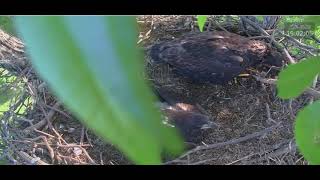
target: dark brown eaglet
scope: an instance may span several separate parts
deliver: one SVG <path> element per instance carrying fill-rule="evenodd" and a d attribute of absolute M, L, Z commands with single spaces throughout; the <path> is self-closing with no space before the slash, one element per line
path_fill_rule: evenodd
<path fill-rule="evenodd" d="M 282 55 L 278 52 L 270 47 L 263 41 L 252 40 L 248 38 L 232 33 L 217 31 L 215 32 L 189 33 L 179 38 L 169 41 L 156 44 L 150 48 L 149 53 L 153 63 L 164 63 L 169 64 L 176 73 L 188 78 L 196 83 L 203 83 L 224 84 L 240 74 L 249 67 L 262 63 L 277 66 L 282 66 Z"/>

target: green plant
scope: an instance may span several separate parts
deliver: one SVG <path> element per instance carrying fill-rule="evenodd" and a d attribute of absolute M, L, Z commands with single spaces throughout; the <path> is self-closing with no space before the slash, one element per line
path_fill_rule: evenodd
<path fill-rule="evenodd" d="M 10 16 L 0 16 L 0 28 L 2 29 L 8 33 L 12 35 L 15 35 L 16 37 L 16 33 L 12 19 L 14 17 Z"/>
<path fill-rule="evenodd" d="M 48 82 L 50 88 L 76 116 L 103 138 L 114 144 L 132 160 L 139 164 L 159 164 L 161 160 L 160 154 L 165 151 L 175 154 L 180 153 L 183 147 L 182 142 L 176 131 L 163 125 L 160 119 L 160 114 L 152 104 L 155 100 L 148 85 L 143 78 L 143 66 L 142 55 L 136 47 L 137 37 L 136 23 L 134 17 L 123 16 L 35 16 L 18 16 L 15 20 L 17 30 L 27 45 L 33 65 L 41 77 Z"/>
<path fill-rule="evenodd" d="M 320 101 L 318 100 L 311 104 L 300 110 L 296 118 L 294 131 L 297 144 L 299 149 L 306 159 L 312 164 L 320 164 L 320 112 L 319 114 L 320 106 Z M 285 99 L 291 99 L 296 97 L 300 95 L 305 90 L 310 87 L 314 79 L 320 72 L 320 56 L 311 57 L 297 63 L 289 65 L 287 68 L 280 72 L 278 82 L 277 81 L 278 95 L 279 97 Z M 307 16 L 302 20 L 318 25 L 320 21 L 320 16 Z M 315 30 L 319 29 L 319 25 Z"/>
<path fill-rule="evenodd" d="M 319 111 L 320 109 L 320 101 L 318 100 L 312 104 L 302 109 L 298 114 L 295 123 L 295 136 L 298 147 L 306 159 L 312 164 L 320 164 L 320 115 Z M 277 84 L 277 87 L 279 91 L 278 96 L 284 99 L 290 99 L 294 98 L 298 96 L 306 89 L 311 85 L 313 81 L 316 76 L 320 71 L 320 57 L 312 57 L 301 61 L 298 63 L 289 65 L 287 68 L 280 72 L 279 77 Z"/>
<path fill-rule="evenodd" d="M 207 20 L 207 15 L 198 15 L 197 17 L 197 21 L 199 28 L 199 29 L 202 33 L 205 24 Z"/>

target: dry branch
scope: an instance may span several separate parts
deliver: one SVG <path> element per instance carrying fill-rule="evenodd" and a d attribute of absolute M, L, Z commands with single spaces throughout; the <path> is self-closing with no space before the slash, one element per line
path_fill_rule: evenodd
<path fill-rule="evenodd" d="M 309 87 L 310 88 L 307 88 L 304 92 L 304 93 L 309 95 L 316 99 L 319 99 L 320 97 L 320 92 L 314 89 Z M 277 80 L 275 79 L 268 79 L 262 78 L 258 76 L 253 75 L 253 76 L 256 80 L 261 82 L 264 83 L 269 84 L 276 85 Z"/>
<path fill-rule="evenodd" d="M 22 159 L 30 164 L 43 165 L 50 165 L 46 163 L 38 158 L 34 158 L 32 157 L 28 154 L 22 151 L 19 151 L 18 154 Z"/>
<path fill-rule="evenodd" d="M 169 164 L 176 161 L 178 159 L 184 158 L 185 157 L 193 153 L 203 150 L 207 150 L 221 147 L 225 146 L 239 143 L 244 142 L 248 140 L 256 138 L 266 134 L 270 132 L 279 126 L 280 126 L 280 123 L 277 124 L 272 126 L 265 129 L 261 131 L 250 134 L 246 136 L 224 142 L 213 144 L 206 145 L 202 146 L 198 146 L 182 155 L 175 160 L 167 162 L 164 164 Z"/>

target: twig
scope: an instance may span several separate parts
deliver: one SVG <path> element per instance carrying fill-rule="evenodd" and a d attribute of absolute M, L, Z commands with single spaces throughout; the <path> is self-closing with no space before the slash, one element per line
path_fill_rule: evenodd
<path fill-rule="evenodd" d="M 291 118 L 294 119 L 295 119 L 295 115 L 292 108 L 292 104 L 293 100 L 291 99 L 290 98 L 288 105 L 289 110 Z"/>
<path fill-rule="evenodd" d="M 40 159 L 31 157 L 30 155 L 22 151 L 18 151 L 17 154 L 25 161 L 31 164 L 42 165 L 50 165 L 41 160 Z"/>
<path fill-rule="evenodd" d="M 267 116 L 267 122 L 271 122 L 276 123 L 276 121 L 271 118 L 270 108 L 268 104 L 269 103 L 265 103 Z"/>
<path fill-rule="evenodd" d="M 41 105 L 40 104 L 40 108 L 45 116 L 45 119 L 47 122 L 48 127 L 58 136 L 58 140 L 62 140 L 65 144 L 68 144 L 57 131 L 56 131 L 51 122 L 51 120 L 55 112 L 54 110 L 50 110 L 48 114 L 46 112 L 43 106 Z M 52 107 L 58 108 L 56 107 L 60 106 L 61 103 L 60 102 L 56 102 L 56 104 Z"/>
<path fill-rule="evenodd" d="M 270 158 L 279 156 L 285 153 L 288 153 L 296 149 L 296 145 L 294 143 L 293 146 L 290 147 L 290 146 L 285 147 L 277 150 L 268 154 L 267 157 L 263 157 L 258 159 L 259 160 L 255 160 L 255 162 L 259 162 L 265 160 L 266 158 Z"/>
<path fill-rule="evenodd" d="M 209 158 L 211 159 L 207 159 L 195 162 L 188 164 L 191 165 L 198 165 L 206 163 L 212 161 L 219 159 L 217 158 Z"/>
<path fill-rule="evenodd" d="M 79 144 L 69 144 L 65 145 L 57 144 L 49 144 L 50 146 L 59 147 L 65 148 L 80 147 L 91 147 L 91 145 L 89 144 L 77 145 Z M 35 143 L 34 141 L 26 139 L 27 140 L 9 140 L 12 142 L 27 143 L 33 143 L 37 145 L 44 145 L 44 146 L 47 144 L 43 143 Z"/>
<path fill-rule="evenodd" d="M 100 154 L 100 164 L 103 165 L 104 165 L 103 157 L 102 156 L 102 151 Z"/>
<path fill-rule="evenodd" d="M 85 130 L 86 138 L 91 147 L 93 147 L 92 142 L 91 144 L 91 140 L 88 134 L 88 129 Z"/>
<path fill-rule="evenodd" d="M 227 165 L 231 165 L 243 160 L 251 157 L 257 154 L 255 153 L 248 155 L 239 159 L 232 162 L 225 164 Z"/>
<path fill-rule="evenodd" d="M 154 22 L 152 16 L 151 18 L 152 20 L 151 21 L 150 30 L 145 34 L 143 38 L 142 38 L 136 43 L 139 44 L 143 41 L 149 38 L 151 36 L 149 36 L 152 31 L 154 26 Z"/>
<path fill-rule="evenodd" d="M 166 161 L 168 162 L 163 163 L 163 165 L 168 165 L 176 163 L 187 163 L 187 160 L 182 160 L 178 158 L 170 161 Z"/>
<path fill-rule="evenodd" d="M 84 141 L 84 128 L 85 130 L 84 125 L 81 130 L 80 143 L 80 145 L 82 145 Z"/>
<path fill-rule="evenodd" d="M 86 164 L 88 163 L 83 163 L 77 159 L 72 157 L 66 156 L 60 154 L 56 155 L 62 158 L 64 158 L 65 162 L 65 164 L 69 164 L 68 163 L 66 160 L 70 161 L 68 162 L 71 163 L 73 162 L 71 161 L 77 162 L 75 163 Z"/>
<path fill-rule="evenodd" d="M 72 147 L 88 147 L 92 145 L 88 144 L 84 144 L 80 145 L 76 144 L 68 144 L 66 145 L 56 145 L 59 147 L 71 148 Z"/>
<path fill-rule="evenodd" d="M 284 52 L 288 59 L 291 64 L 295 64 L 296 62 L 289 53 L 286 48 L 283 48 L 283 52 Z"/>
<path fill-rule="evenodd" d="M 259 155 L 260 155 L 260 159 L 262 159 L 261 156 L 263 153 L 264 155 L 272 152 L 273 152 L 281 147 L 286 144 L 290 143 L 293 140 L 287 139 L 283 141 L 282 141 L 279 143 L 274 145 L 270 148 L 267 150 L 263 150 L 254 154 Z M 245 163 L 248 164 L 252 164 L 254 162 L 259 162 L 255 159 L 252 160 Z"/>
<path fill-rule="evenodd" d="M 52 135 L 36 129 L 34 129 L 34 131 L 44 135 L 48 136 L 52 138 L 54 138 L 56 137 Z"/>
<path fill-rule="evenodd" d="M 320 40 L 314 35 L 316 34 L 312 34 L 311 38 L 319 44 L 320 44 Z"/>
<path fill-rule="evenodd" d="M 268 39 L 271 37 L 267 36 L 251 36 L 253 37 L 248 37 L 248 39 Z"/>
<path fill-rule="evenodd" d="M 250 25 L 258 30 L 264 35 L 269 37 L 270 36 L 266 30 L 265 30 L 260 26 L 246 17 L 241 17 L 241 19 Z"/>
<path fill-rule="evenodd" d="M 45 136 L 41 136 L 41 137 L 43 140 L 49 152 L 49 153 L 52 163 L 54 163 L 54 158 L 55 154 L 54 156 L 54 151 L 49 144 L 46 137 Z"/>
<path fill-rule="evenodd" d="M 30 120 L 23 117 L 17 117 L 16 120 L 19 121 L 23 121 L 28 122 L 32 127 L 33 123 L 31 123 L 35 120 L 33 119 Z"/>
<path fill-rule="evenodd" d="M 201 150 L 206 150 L 220 147 L 228 145 L 235 144 L 246 141 L 250 139 L 256 138 L 265 134 L 271 131 L 280 125 L 280 123 L 277 124 L 258 132 L 236 139 L 233 139 L 228 141 L 214 144 L 212 144 L 205 146 L 199 146 L 187 152 L 179 157 L 178 159 L 180 159 L 188 155 Z"/>
<path fill-rule="evenodd" d="M 47 122 L 51 124 L 51 120 L 54 115 L 54 114 L 56 110 L 61 104 L 61 102 L 56 102 L 52 108 L 51 106 L 51 109 L 47 115 L 46 114 L 46 119 L 50 122 Z M 41 106 L 43 110 L 44 112 L 44 108 Z"/>
<path fill-rule="evenodd" d="M 46 120 L 42 120 L 37 123 L 24 129 L 23 132 L 27 134 L 28 134 L 33 130 L 43 128 L 41 127 L 45 126 L 46 122 Z"/>
<path fill-rule="evenodd" d="M 295 62 L 286 49 L 281 47 L 279 43 L 274 39 L 274 34 L 276 31 L 280 33 L 280 34 L 284 36 L 288 39 L 292 41 L 299 46 L 300 49 L 305 51 L 311 55 L 314 56 L 316 55 L 309 50 L 313 50 L 317 52 L 320 52 L 320 49 L 314 48 L 316 47 L 309 46 L 300 42 L 297 40 L 285 34 L 280 31 L 274 30 L 271 36 L 270 37 L 269 33 L 257 24 L 249 19 L 245 17 L 242 17 L 242 20 L 246 22 L 256 29 L 266 37 L 264 38 L 269 38 L 271 42 L 272 43 L 280 50 L 284 52 L 288 58 L 290 62 L 291 63 L 295 63 Z"/>
<path fill-rule="evenodd" d="M 295 161 L 295 165 L 296 164 L 304 158 L 302 155 L 298 160 Z"/>
<path fill-rule="evenodd" d="M 223 27 L 217 22 L 214 20 L 213 21 L 214 23 L 217 27 L 226 32 L 230 32 L 227 30 Z"/>
<path fill-rule="evenodd" d="M 58 107 L 50 106 L 46 104 L 44 105 L 49 108 L 50 109 L 51 109 L 63 115 L 69 119 L 71 119 L 70 115 L 69 115 L 66 113 L 58 109 Z M 59 107 L 61 104 L 60 102 Z"/>
<path fill-rule="evenodd" d="M 55 110 L 52 109 L 45 117 L 45 118 L 40 121 L 37 123 L 24 129 L 24 133 L 28 134 L 29 133 L 33 130 L 38 129 L 40 129 L 48 123 L 52 124 L 51 123 L 50 121 L 54 115 L 55 111 Z M 58 108 L 56 107 L 60 106 L 60 104 L 58 101 L 53 107 L 54 108 Z M 45 112 L 43 108 L 41 108 L 44 112 Z"/>
<path fill-rule="evenodd" d="M 318 79 L 318 75 L 317 74 L 313 81 L 312 88 L 315 89 L 316 89 L 316 87 Z M 314 100 L 314 99 L 315 98 L 311 97 L 309 104 L 312 104 Z"/>
<path fill-rule="evenodd" d="M 85 148 L 84 150 L 84 148 L 80 146 L 79 148 L 81 149 L 87 158 L 90 162 L 90 163 L 95 165 L 96 163 L 90 156 L 87 152 Z"/>
<path fill-rule="evenodd" d="M 316 54 L 315 54 L 308 49 L 307 49 L 303 47 L 299 47 L 300 49 L 306 52 L 310 55 L 312 56 L 316 56 Z"/>
<path fill-rule="evenodd" d="M 45 144 L 46 148 L 47 147 L 50 157 L 52 161 L 53 164 L 54 160 L 54 150 L 53 150 L 48 142 L 46 137 L 44 136 L 40 136 L 32 139 L 28 138 L 24 138 L 27 140 L 35 142 L 40 139 L 42 139 Z"/>
<path fill-rule="evenodd" d="M 293 42 L 300 47 L 307 49 L 314 50 L 312 51 L 320 52 L 320 49 L 318 49 L 312 46 L 307 45 L 303 43 L 302 43 L 294 38 L 288 35 L 287 35 L 280 31 L 278 31 L 278 32 L 289 40 Z"/>
<path fill-rule="evenodd" d="M 199 104 L 197 103 L 195 104 L 199 111 L 204 114 L 208 116 L 210 114 Z"/>
<path fill-rule="evenodd" d="M 303 92 L 309 95 L 314 97 L 315 99 L 319 99 L 320 97 L 320 92 L 312 88 L 308 88 Z M 262 78 L 258 76 L 252 75 L 256 80 L 264 83 L 275 85 L 277 81 L 276 79 L 268 79 Z"/>

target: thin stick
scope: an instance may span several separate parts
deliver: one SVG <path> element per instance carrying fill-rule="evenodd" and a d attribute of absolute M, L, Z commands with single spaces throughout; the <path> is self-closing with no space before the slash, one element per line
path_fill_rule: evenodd
<path fill-rule="evenodd" d="M 316 89 L 316 87 L 318 79 L 318 75 L 317 74 L 313 81 L 312 88 L 315 89 Z M 314 100 L 314 99 L 315 98 L 311 97 L 309 104 L 312 104 Z"/>
<path fill-rule="evenodd" d="M 56 137 L 52 135 L 42 131 L 35 129 L 34 130 L 34 131 L 44 135 L 48 136 L 52 138 L 54 138 Z"/>
<path fill-rule="evenodd" d="M 320 97 L 320 92 L 312 88 L 308 88 L 303 92 L 309 95 L 314 97 L 315 99 L 319 99 Z M 262 78 L 258 76 L 252 75 L 256 80 L 264 83 L 275 85 L 277 81 L 277 79 L 268 79 Z"/>
<path fill-rule="evenodd" d="M 45 104 L 46 108 L 47 106 L 48 108 L 53 110 L 63 115 L 69 119 L 71 119 L 71 116 L 64 112 L 53 106 L 48 106 L 50 105 Z M 60 103 L 59 106 L 61 105 Z"/>
<path fill-rule="evenodd" d="M 207 159 L 200 161 L 195 162 L 193 163 L 188 164 L 190 165 L 198 165 L 206 163 L 212 161 L 219 159 L 217 158 L 209 158 L 211 159 Z"/>
<path fill-rule="evenodd" d="M 320 50 L 320 49 L 318 49 L 312 46 L 307 45 L 303 43 L 302 43 L 296 39 L 290 36 L 285 34 L 280 31 L 278 31 L 278 32 L 289 40 L 293 42 L 300 47 L 307 49 L 313 50 L 317 52 L 319 52 Z"/>
<path fill-rule="evenodd" d="M 224 31 L 229 33 L 230 32 L 223 27 L 217 22 L 214 20 L 213 19 L 214 24 L 219 28 Z"/>
<path fill-rule="evenodd" d="M 248 155 L 244 157 L 234 161 L 226 164 L 227 165 L 231 165 L 243 160 L 251 157 L 257 154 L 255 153 Z"/>
<path fill-rule="evenodd" d="M 80 146 L 79 148 L 81 149 L 87 158 L 90 162 L 90 163 L 95 165 L 96 163 L 90 156 L 86 150 L 85 148 L 84 150 L 84 148 Z"/>
<path fill-rule="evenodd" d="M 56 131 L 51 122 L 51 120 L 55 112 L 54 110 L 50 110 L 48 114 L 46 112 L 43 106 L 40 105 L 40 108 L 45 116 L 45 118 L 47 122 L 49 128 L 58 136 L 59 140 L 61 140 L 64 142 L 62 143 L 68 144 L 57 131 Z M 57 102 L 53 107 L 57 108 L 58 107 L 60 106 L 60 102 Z"/>
<path fill-rule="evenodd" d="M 295 115 L 292 108 L 292 104 L 293 100 L 291 99 L 290 98 L 288 105 L 289 110 L 291 118 L 294 119 L 295 119 Z"/>
<path fill-rule="evenodd" d="M 179 159 L 180 159 L 188 155 L 201 150 L 205 150 L 212 149 L 228 145 L 235 144 L 246 141 L 250 139 L 256 138 L 270 132 L 271 131 L 280 125 L 280 121 L 279 123 L 263 130 L 259 132 L 254 132 L 256 133 L 250 134 L 248 135 L 237 139 L 233 139 L 228 141 L 214 144 L 212 144 L 205 146 L 199 146 L 187 152 L 178 158 Z"/>
<path fill-rule="evenodd" d="M 80 144 L 81 146 L 83 144 L 84 140 L 84 128 L 85 130 L 84 125 L 81 130 Z"/>
<path fill-rule="evenodd" d="M 28 134 L 29 133 L 33 130 L 37 129 L 41 129 L 42 127 L 46 125 L 46 123 L 50 123 L 51 124 L 50 120 L 51 120 L 54 115 L 55 111 L 56 110 L 52 110 L 47 114 L 45 113 L 45 118 L 40 121 L 37 123 L 24 129 L 23 131 Z M 60 106 L 60 103 L 57 102 L 53 107 L 54 108 L 58 108 L 56 107 Z M 45 112 L 43 108 L 41 105 L 42 108 L 40 109 Z"/>
<path fill-rule="evenodd" d="M 276 123 L 276 121 L 271 118 L 270 108 L 268 104 L 269 103 L 265 103 L 267 116 L 267 122 L 271 122 Z"/>
<path fill-rule="evenodd" d="M 88 134 L 88 129 L 86 129 L 85 132 L 86 138 L 91 147 L 93 147 L 92 142 L 91 144 L 91 140 Z"/>
<path fill-rule="evenodd" d="M 200 112 L 208 116 L 209 114 L 200 104 L 196 103 L 196 106 Z"/>
<path fill-rule="evenodd" d="M 283 52 L 284 52 L 288 59 L 291 64 L 295 64 L 296 62 L 289 53 L 286 48 L 283 48 Z"/>
<path fill-rule="evenodd" d="M 102 151 L 100 154 L 100 164 L 103 165 L 104 165 L 103 156 L 102 155 Z"/>
<path fill-rule="evenodd" d="M 38 165 L 50 165 L 41 160 L 40 159 L 36 160 L 28 154 L 27 153 L 22 151 L 19 151 L 17 152 L 19 156 L 27 162 L 31 164 L 35 164 L 34 163 Z"/>
<path fill-rule="evenodd" d="M 92 145 L 88 144 L 84 144 L 80 145 L 76 144 L 69 144 L 65 145 L 57 145 L 55 146 L 68 148 L 75 147 L 89 147 Z"/>
<path fill-rule="evenodd" d="M 268 32 L 267 32 L 261 27 L 260 26 L 249 19 L 245 17 L 240 18 L 250 25 L 258 30 L 264 35 L 269 37 L 270 36 Z"/>

